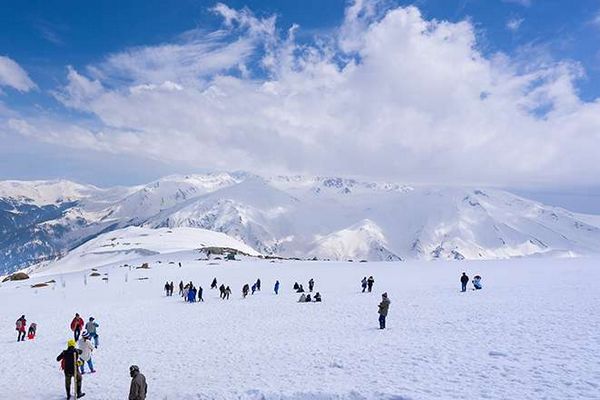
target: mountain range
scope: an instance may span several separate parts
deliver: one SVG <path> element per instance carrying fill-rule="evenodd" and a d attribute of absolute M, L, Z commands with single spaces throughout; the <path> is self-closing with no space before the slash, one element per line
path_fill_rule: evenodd
<path fill-rule="evenodd" d="M 0 274 L 59 257 L 104 233 L 135 226 L 146 228 L 199 228 L 224 233 L 262 254 L 308 259 L 391 261 L 415 259 L 492 259 L 527 256 L 576 256 L 600 252 L 600 219 L 595 216 L 583 215 L 523 198 L 502 190 L 466 187 L 415 186 L 332 177 L 279 176 L 261 177 L 245 172 L 169 176 L 141 186 L 103 188 L 66 181 L 0 181 L 0 250 L 4 256 L 0 259 Z"/>

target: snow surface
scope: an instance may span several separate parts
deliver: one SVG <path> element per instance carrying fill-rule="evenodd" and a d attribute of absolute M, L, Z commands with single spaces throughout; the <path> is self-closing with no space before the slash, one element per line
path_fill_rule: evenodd
<path fill-rule="evenodd" d="M 55 359 L 70 336 L 69 324 L 75 312 L 97 318 L 101 344 L 93 357 L 98 373 L 84 376 L 85 398 L 113 400 L 126 397 L 129 383 L 128 365 L 136 363 L 149 380 L 149 399 L 294 399 L 298 400 L 317 399 L 600 399 L 600 303 L 598 258 L 554 259 L 516 259 L 496 261 L 376 262 L 363 263 L 270 261 L 247 258 L 243 261 L 198 261 L 195 251 L 185 251 L 157 256 L 136 258 L 136 263 L 151 262 L 148 270 L 120 267 L 122 262 L 99 269 L 106 282 L 83 271 L 65 274 L 34 276 L 28 281 L 3 283 L 0 287 L 0 320 L 2 348 L 0 355 L 0 397 L 8 399 L 64 399 L 63 376 Z M 205 303 L 185 304 L 178 296 L 164 297 L 164 281 L 191 281 L 204 287 Z M 295 281 L 306 284 L 312 277 L 325 302 L 299 305 L 291 287 Z M 39 325 L 37 340 L 16 344 L 14 322 L 22 314 Z M 391 298 L 388 331 L 377 330 L 377 305 L 384 290 Z M 484 290 L 459 293 L 460 272 L 483 276 Z M 213 276 L 233 289 L 231 300 L 219 300 L 217 292 L 208 289 Z M 264 291 L 242 300 L 241 286 L 261 278 Z M 360 279 L 370 274 L 376 279 L 374 294 L 360 293 Z M 48 288 L 32 289 L 30 284 L 56 279 Z M 281 282 L 281 295 L 275 296 L 271 289 L 276 278 Z"/>

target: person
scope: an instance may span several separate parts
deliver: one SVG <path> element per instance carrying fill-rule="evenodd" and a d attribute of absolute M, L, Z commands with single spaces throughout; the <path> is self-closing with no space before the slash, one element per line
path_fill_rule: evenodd
<path fill-rule="evenodd" d="M 373 288 L 374 280 L 373 276 L 370 276 L 367 281 L 368 292 L 371 293 Z"/>
<path fill-rule="evenodd" d="M 212 289 L 216 289 L 217 287 L 217 278 L 215 277 L 212 282 L 210 288 Z"/>
<path fill-rule="evenodd" d="M 260 291 L 261 289 L 261 282 L 260 278 L 258 278 L 255 284 L 256 286 L 256 290 Z"/>
<path fill-rule="evenodd" d="M 180 280 L 179 289 L 179 295 L 182 296 L 183 296 L 184 285 L 182 280 L 181 282 Z"/>
<path fill-rule="evenodd" d="M 308 302 L 312 302 L 312 299 L 310 294 L 307 294 L 306 297 L 305 301 Z"/>
<path fill-rule="evenodd" d="M 279 290 L 280 282 L 277 280 L 274 286 L 274 291 L 277 296 Z"/>
<path fill-rule="evenodd" d="M 32 340 L 36 338 L 35 337 L 37 329 L 37 324 L 35 323 L 31 323 L 29 328 L 27 336 L 28 340 Z"/>
<path fill-rule="evenodd" d="M 219 288 L 220 292 L 220 297 L 221 299 L 225 299 L 225 293 L 226 289 L 224 284 L 221 284 Z"/>
<path fill-rule="evenodd" d="M 203 289 L 200 285 L 198 288 L 198 302 L 204 302 L 203 295 Z"/>
<path fill-rule="evenodd" d="M 169 295 L 170 286 L 168 282 L 168 280 L 165 284 L 164 288 L 167 298 Z"/>
<path fill-rule="evenodd" d="M 298 301 L 299 302 L 301 303 L 306 302 L 306 296 L 303 292 L 303 295 L 302 293 Z"/>
<path fill-rule="evenodd" d="M 192 285 L 188 290 L 188 294 L 187 299 L 189 303 L 191 303 L 195 302 L 196 298 L 196 292 L 194 287 Z"/>
<path fill-rule="evenodd" d="M 17 341 L 19 342 L 21 341 L 25 341 L 26 331 L 26 324 L 27 324 L 26 320 L 25 315 L 22 315 L 16 322 L 16 331 L 18 332 L 18 336 Z"/>
<path fill-rule="evenodd" d="M 174 285 L 173 281 L 171 281 L 169 287 L 169 296 L 172 296 L 173 294 L 174 289 Z"/>
<path fill-rule="evenodd" d="M 131 378 L 132 378 L 131 382 L 129 395 L 128 400 L 145 400 L 147 395 L 147 390 L 148 388 L 145 376 L 141 373 L 137 365 L 131 365 L 129 369 Z"/>
<path fill-rule="evenodd" d="M 181 268 L 182 267 L 182 263 L 180 262 L 178 262 L 178 267 Z"/>
<path fill-rule="evenodd" d="M 296 292 L 299 288 L 299 284 L 296 282 L 295 281 L 293 288 Z"/>
<path fill-rule="evenodd" d="M 78 341 L 82 330 L 84 326 L 84 321 L 77 312 L 74 318 L 71 323 L 70 327 L 74 334 L 74 337 L 75 341 Z"/>
<path fill-rule="evenodd" d="M 249 285 L 247 284 L 245 284 L 242 289 L 243 298 L 246 298 L 247 294 L 248 296 L 249 289 Z"/>
<path fill-rule="evenodd" d="M 303 289 L 303 285 L 301 283 L 296 291 L 298 293 L 303 293 L 306 291 Z"/>
<path fill-rule="evenodd" d="M 311 294 L 314 288 L 314 279 L 311 278 L 308 283 L 309 287 L 309 292 L 311 292 Z"/>
<path fill-rule="evenodd" d="M 97 333 L 97 329 L 99 326 L 95 321 L 94 317 L 90 317 L 88 322 L 86 323 L 85 328 L 85 329 L 91 339 L 92 338 L 94 341 L 94 346 L 97 350 L 99 343 L 99 338 Z"/>
<path fill-rule="evenodd" d="M 388 314 L 390 303 L 390 301 L 387 293 L 383 293 L 382 296 L 382 300 L 379 305 L 379 311 L 378 309 L 379 317 L 380 329 L 385 329 L 386 325 L 386 318 Z"/>
<path fill-rule="evenodd" d="M 314 301 L 317 302 L 321 302 L 322 300 L 321 296 L 319 292 L 317 292 L 314 297 Z"/>
<path fill-rule="evenodd" d="M 189 284 L 187 284 L 184 286 L 183 293 L 183 298 L 185 302 L 189 301 L 189 296 L 190 288 Z"/>
<path fill-rule="evenodd" d="M 74 391 L 76 392 L 75 397 L 78 399 L 86 395 L 82 391 L 82 376 L 77 368 L 78 360 L 81 350 L 75 349 L 76 341 L 73 339 L 69 339 L 67 343 L 67 349 L 61 352 L 56 359 L 61 364 L 65 377 L 65 387 L 67 395 L 67 399 L 71 399 L 71 381 L 75 379 Z"/>
<path fill-rule="evenodd" d="M 85 364 L 87 364 L 91 373 L 95 373 L 95 371 L 92 359 L 92 352 L 94 351 L 94 347 L 91 342 L 89 333 L 86 331 L 84 331 L 78 343 L 78 349 L 81 351 L 80 356 L 81 362 L 80 369 L 81 375 L 85 374 Z"/>
<path fill-rule="evenodd" d="M 460 279 L 462 288 L 461 290 L 462 292 L 466 292 L 468 281 L 469 283 L 469 278 L 464 271 Z"/>
<path fill-rule="evenodd" d="M 231 292 L 231 290 L 229 286 L 227 286 L 225 290 L 225 295 L 226 299 L 229 299 Z"/>
<path fill-rule="evenodd" d="M 362 292 L 363 294 L 367 289 L 367 280 L 366 276 L 361 280 Z"/>
<path fill-rule="evenodd" d="M 252 286 L 251 291 L 252 289 L 252 295 L 254 295 L 255 291 L 256 293 L 257 287 L 256 283 L 255 282 Z"/>
<path fill-rule="evenodd" d="M 482 289 L 481 276 L 477 275 L 476 275 L 473 280 L 472 282 L 474 286 L 475 290 L 479 290 Z"/>

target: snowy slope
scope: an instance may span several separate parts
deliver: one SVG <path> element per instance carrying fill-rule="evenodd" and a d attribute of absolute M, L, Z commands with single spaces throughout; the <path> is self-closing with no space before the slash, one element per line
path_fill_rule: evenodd
<path fill-rule="evenodd" d="M 190 252 L 209 247 L 215 247 L 233 249 L 245 254 L 253 256 L 260 255 L 254 249 L 222 233 L 194 228 L 153 229 L 137 227 L 130 227 L 103 234 L 94 239 L 89 241 L 70 252 L 63 258 L 56 261 L 32 267 L 32 271 L 38 273 L 63 273 L 87 270 L 93 268 L 98 268 L 108 264 L 129 262 L 133 263 L 138 259 L 150 256 L 167 256 L 182 252 Z"/>
<path fill-rule="evenodd" d="M 158 227 L 196 227 L 224 233 L 241 241 L 261 253 L 289 257 L 345 260 L 474 259 L 492 259 L 531 256 L 551 256 L 568 257 L 600 253 L 600 224 L 597 216 L 587 216 L 528 200 L 500 190 L 463 187 L 407 186 L 399 184 L 330 177 L 279 176 L 262 178 L 246 172 L 170 176 L 140 187 L 102 189 L 65 182 L 0 182 L 0 230 L 5 238 L 0 244 L 0 250 L 7 256 L 0 261 L 0 270 L 12 270 L 58 256 L 103 233 L 131 226 Z"/>
<path fill-rule="evenodd" d="M 86 318 L 93 315 L 99 324 L 100 347 L 93 355 L 97 373 L 84 376 L 83 387 L 88 399 L 103 400 L 126 399 L 129 385 L 128 365 L 138 364 L 149 382 L 149 399 L 174 400 L 279 400 L 518 399 L 599 399 L 600 372 L 600 313 L 600 293 L 589 285 L 600 280 L 597 258 L 444 262 L 339 263 L 335 262 L 198 261 L 193 253 L 172 253 L 168 258 L 183 265 L 158 264 L 152 255 L 138 260 L 151 263 L 149 270 L 120 268 L 120 263 L 98 269 L 107 282 L 83 272 L 37 276 L 26 282 L 11 282 L 0 285 L 0 326 L 4 327 L 0 366 L 0 398 L 37 400 L 64 399 L 64 379 L 55 358 L 72 335 L 68 325 L 76 311 Z M 162 288 L 165 281 L 191 281 L 204 288 L 205 303 L 186 304 L 177 296 L 165 297 Z M 299 304 L 291 288 L 295 281 L 305 284 L 312 277 L 325 302 L 318 304 Z M 14 321 L 23 314 L 38 325 L 37 340 L 15 343 Z M 377 330 L 377 305 L 382 291 L 388 291 L 391 301 L 387 331 Z M 460 293 L 458 278 L 462 271 L 483 276 L 484 290 Z M 232 298 L 226 302 L 208 288 L 212 278 L 232 287 Z M 241 286 L 261 278 L 263 291 L 242 300 Z M 369 274 L 375 277 L 375 293 L 360 293 L 360 280 Z M 30 284 L 56 280 L 48 287 L 33 290 Z M 281 281 L 281 294 L 275 297 L 271 288 L 275 280 Z"/>

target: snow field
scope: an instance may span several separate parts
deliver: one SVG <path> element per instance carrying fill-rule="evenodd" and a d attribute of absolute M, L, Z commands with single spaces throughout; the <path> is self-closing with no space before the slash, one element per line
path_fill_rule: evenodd
<path fill-rule="evenodd" d="M 99 324 L 100 347 L 93 357 L 98 374 L 83 376 L 86 399 L 125 399 L 129 386 L 128 365 L 137 363 L 149 381 L 149 399 L 435 399 L 600 399 L 600 293 L 592 284 L 599 281 L 598 259 L 513 260 L 482 262 L 442 262 L 352 263 L 240 261 L 193 261 L 196 253 L 177 253 L 177 260 L 162 254 L 163 264 L 151 263 L 151 270 L 109 267 L 99 270 L 110 275 L 108 283 L 88 276 L 84 286 L 84 272 L 34 278 L 25 283 L 11 282 L 0 286 L 0 319 L 2 350 L 0 354 L 0 398 L 64 399 L 63 377 L 55 358 L 71 336 L 68 325 L 76 311 L 86 319 L 93 315 Z M 205 303 L 186 304 L 176 294 L 171 298 L 164 296 L 163 286 L 166 281 L 191 281 L 204 287 Z M 299 304 L 291 286 L 297 281 L 305 286 L 312 276 L 324 303 Z M 38 337 L 34 342 L 16 343 L 15 320 L 22 314 L 38 325 Z M 384 290 L 389 293 L 391 304 L 387 331 L 377 330 L 377 305 Z M 483 276 L 483 291 L 460 293 L 459 275 L 462 271 Z M 233 290 L 230 301 L 219 300 L 218 290 L 208 290 L 213 276 Z M 244 283 L 252 283 L 260 276 L 263 291 L 242 300 L 241 288 Z M 361 294 L 360 278 L 371 275 L 376 278 L 374 294 Z M 54 288 L 31 289 L 28 285 L 53 278 L 57 281 Z M 281 281 L 281 295 L 275 296 L 271 290 L 276 279 Z M 167 263 L 182 261 L 182 269 Z"/>

